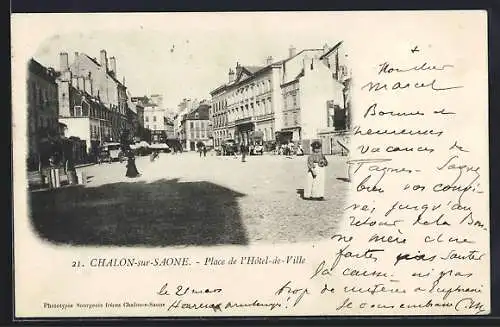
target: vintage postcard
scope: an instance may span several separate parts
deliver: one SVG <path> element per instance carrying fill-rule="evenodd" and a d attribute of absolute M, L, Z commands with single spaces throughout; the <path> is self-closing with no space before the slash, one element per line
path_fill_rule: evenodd
<path fill-rule="evenodd" d="M 77 317 L 315 316 L 416 315 L 487 315 L 490 311 L 487 19 L 486 11 L 393 11 L 389 12 L 293 12 L 73 14 L 16 14 L 12 16 L 14 195 L 14 315 L 17 319 Z"/>

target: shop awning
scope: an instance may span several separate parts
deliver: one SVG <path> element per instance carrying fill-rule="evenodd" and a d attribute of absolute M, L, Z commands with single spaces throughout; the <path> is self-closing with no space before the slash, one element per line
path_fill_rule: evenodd
<path fill-rule="evenodd" d="M 264 132 L 260 131 L 254 131 L 251 133 L 251 137 L 256 138 L 263 138 L 264 136 Z"/>
<path fill-rule="evenodd" d="M 302 128 L 298 126 L 295 127 L 292 127 L 282 128 L 281 131 L 277 131 L 277 133 L 288 133 L 299 130 Z"/>

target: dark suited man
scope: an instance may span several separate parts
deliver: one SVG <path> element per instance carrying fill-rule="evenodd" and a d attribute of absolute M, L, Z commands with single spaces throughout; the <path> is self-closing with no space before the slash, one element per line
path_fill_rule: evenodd
<path fill-rule="evenodd" d="M 240 150 L 242 157 L 242 162 L 243 162 L 247 161 L 245 159 L 248 151 L 248 147 L 243 143 L 242 142 L 240 146 Z"/>

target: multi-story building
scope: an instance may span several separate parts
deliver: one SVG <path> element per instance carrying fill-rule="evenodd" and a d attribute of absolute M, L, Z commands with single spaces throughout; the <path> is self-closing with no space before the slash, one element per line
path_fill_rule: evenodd
<path fill-rule="evenodd" d="M 134 108 L 137 115 L 137 121 L 138 125 L 137 130 L 135 137 L 136 142 L 142 141 L 151 142 L 151 131 L 144 123 L 145 118 L 144 117 L 144 103 L 148 103 L 149 99 L 145 96 L 143 97 L 130 97 L 129 107 Z"/>
<path fill-rule="evenodd" d="M 348 146 L 349 138 L 349 131 L 351 127 L 351 71 L 349 63 L 349 58 L 343 42 L 339 42 L 334 46 L 330 48 L 326 45 L 324 47 L 324 53 L 319 59 L 330 69 L 335 80 L 341 83 L 343 87 L 343 99 L 333 100 L 328 102 L 328 124 L 326 128 L 321 129 L 318 133 L 320 138 L 323 142 L 323 151 L 326 153 L 345 153 L 345 147 Z"/>
<path fill-rule="evenodd" d="M 198 142 L 202 142 L 207 146 L 213 146 L 212 142 L 211 123 L 209 117 L 210 104 L 201 102 L 198 107 L 187 114 L 183 115 L 181 122 L 180 134 L 179 138 L 182 146 L 189 151 L 195 151 L 197 146 Z"/>
<path fill-rule="evenodd" d="M 295 55 L 291 48 L 289 58 L 283 61 L 283 82 L 281 86 L 283 106 L 283 127 L 278 133 L 278 143 L 287 143 L 292 142 L 301 144 L 307 153 L 310 148 L 310 144 L 312 140 L 320 138 L 319 134 L 326 128 L 339 129 L 345 120 L 340 119 L 334 120 L 343 112 L 345 107 L 343 91 L 344 86 L 338 79 L 338 72 L 333 70 L 324 62 L 323 58 L 330 48 L 314 50 L 303 56 Z M 338 48 L 339 43 L 333 48 Z"/>
<path fill-rule="evenodd" d="M 129 97 L 128 107 L 131 112 L 129 115 L 129 120 L 132 120 L 133 138 L 136 143 L 142 140 L 149 142 L 151 141 L 151 134 L 149 130 L 144 127 L 144 108 L 141 101 L 136 97 Z"/>
<path fill-rule="evenodd" d="M 326 44 L 324 47 L 325 53 L 319 58 L 331 71 L 335 80 L 336 80 L 343 84 L 343 95 L 344 103 L 337 103 L 333 104 L 335 113 L 331 116 L 329 126 L 334 126 L 336 130 L 348 130 L 350 127 L 350 95 L 351 71 L 348 60 L 348 55 L 342 42 L 340 42 L 330 48 Z"/>
<path fill-rule="evenodd" d="M 263 142 L 273 142 L 275 138 L 275 131 L 281 129 L 282 125 L 280 84 L 282 62 L 273 62 L 273 57 L 268 57 L 265 66 L 243 66 L 237 63 L 235 70 L 230 69 L 228 82 L 211 91 L 212 101 L 211 119 L 213 123 L 214 139 L 214 145 L 219 147 L 225 139 L 234 139 L 237 143 L 251 143 L 251 135 L 255 132 L 262 134 Z"/>
<path fill-rule="evenodd" d="M 111 100 L 109 96 L 109 92 L 103 92 L 106 88 L 101 85 L 103 77 L 96 73 L 92 73 L 93 69 L 85 69 L 86 66 L 93 67 L 95 62 L 86 55 L 75 53 L 75 60 L 72 66 L 69 65 L 67 53 L 60 53 L 60 69 L 57 81 L 59 89 L 59 121 L 66 125 L 68 136 L 77 137 L 85 141 L 87 148 L 88 154 L 96 154 L 100 144 L 106 141 L 118 141 L 121 130 L 116 126 L 117 114 L 113 103 L 118 101 Z M 122 124 L 125 128 L 126 117 Z"/>
<path fill-rule="evenodd" d="M 166 131 L 167 127 L 165 119 L 165 109 L 160 107 L 156 104 L 150 101 L 143 103 L 144 109 L 144 124 L 145 128 L 151 130 L 152 143 L 165 143 L 167 138 Z"/>
<path fill-rule="evenodd" d="M 92 99 L 96 99 L 106 110 L 102 113 L 95 113 L 95 116 L 99 118 L 99 125 L 90 128 L 90 133 L 97 134 L 96 138 L 102 141 L 118 141 L 123 133 L 129 126 L 127 120 L 127 104 L 128 98 L 125 83 L 125 78 L 122 83 L 117 79 L 116 58 L 114 57 L 107 58 L 107 54 L 105 50 L 100 50 L 100 61 L 83 53 L 75 52 L 73 64 L 69 64 L 67 53 L 60 53 L 60 69 L 61 81 L 64 82 L 59 84 L 60 89 L 65 84 L 63 88 L 67 89 L 68 82 L 71 82 L 71 86 L 78 89 L 91 96 Z M 68 92 L 61 91 L 59 97 L 60 103 L 69 103 Z M 73 128 L 71 125 L 73 121 L 69 121 L 68 130 L 71 135 Z M 78 125 L 78 129 L 82 128 L 76 119 L 74 122 Z M 69 108 L 64 108 L 66 113 L 69 113 Z"/>
<path fill-rule="evenodd" d="M 28 167 L 33 168 L 37 167 L 45 154 L 42 153 L 43 143 L 47 138 L 60 136 L 60 128 L 58 120 L 59 113 L 58 90 L 56 80 L 56 72 L 52 69 L 43 66 L 32 58 L 28 64 L 27 86 L 28 126 L 27 130 L 28 142 Z"/>
<path fill-rule="evenodd" d="M 233 139 L 237 142 L 254 143 L 256 135 L 266 143 L 287 143 L 293 141 L 301 144 L 308 152 L 310 140 L 319 138 L 324 129 L 330 126 L 335 130 L 345 129 L 346 104 L 345 89 L 347 66 L 343 60 L 344 54 L 341 42 L 331 48 L 326 45 L 322 48 L 302 50 L 298 53 L 294 47 L 289 48 L 289 55 L 286 59 L 275 62 L 269 57 L 266 65 L 261 67 L 236 65 L 236 70 L 230 69 L 227 82 L 210 92 L 212 99 L 212 108 L 210 112 L 210 118 L 213 123 L 214 140 L 215 146 L 220 146 L 225 139 Z"/>

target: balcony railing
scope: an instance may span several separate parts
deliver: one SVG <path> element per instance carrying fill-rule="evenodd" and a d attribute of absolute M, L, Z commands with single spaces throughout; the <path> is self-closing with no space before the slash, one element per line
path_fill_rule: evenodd
<path fill-rule="evenodd" d="M 257 121 L 260 121 L 268 119 L 274 118 L 274 113 L 266 113 L 268 114 L 259 115 L 255 117 L 256 122 Z"/>
<path fill-rule="evenodd" d="M 252 122 L 253 121 L 252 117 L 244 117 L 246 118 L 242 118 L 235 120 L 235 124 L 239 124 Z"/>

